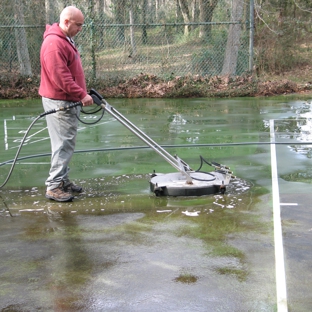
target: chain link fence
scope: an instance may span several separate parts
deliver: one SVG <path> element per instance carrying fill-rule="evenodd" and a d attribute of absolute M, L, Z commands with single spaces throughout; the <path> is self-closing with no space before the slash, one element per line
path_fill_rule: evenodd
<path fill-rule="evenodd" d="M 60 12 L 67 5 L 74 5 L 81 9 L 85 16 L 85 23 L 81 32 L 74 38 L 82 57 L 87 79 L 119 80 L 136 76 L 141 73 L 154 75 L 164 78 L 189 75 L 211 76 L 218 75 L 241 75 L 251 70 L 252 58 L 252 19 L 250 19 L 250 2 L 241 0 L 154 0 L 87 0 L 73 1 L 51 0 L 0 0 L 0 76 L 15 75 L 31 76 L 40 74 L 39 52 L 46 24 L 58 22 Z"/>

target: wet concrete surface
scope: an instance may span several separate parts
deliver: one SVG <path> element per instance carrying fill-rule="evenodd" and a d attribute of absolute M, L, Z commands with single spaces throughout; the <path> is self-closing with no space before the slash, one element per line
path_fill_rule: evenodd
<path fill-rule="evenodd" d="M 216 195 L 198 199 L 183 198 L 189 204 L 183 207 L 183 199 L 162 199 L 146 196 L 138 210 L 135 205 L 136 197 L 126 196 L 107 199 L 105 205 L 100 208 L 100 198 L 84 201 L 83 196 L 74 203 L 56 203 L 33 198 L 34 202 L 40 201 L 40 208 L 27 208 L 22 195 L 10 211 L 13 217 L 2 211 L 1 226 L 1 283 L 1 308 L 13 308 L 17 311 L 200 311 L 273 311 L 275 306 L 274 285 L 273 247 L 268 223 L 256 207 L 251 207 L 247 187 L 246 194 Z M 185 214 L 185 210 L 197 212 L 196 217 Z M 7 194 L 2 192 L 1 196 L 5 198 Z"/>
<path fill-rule="evenodd" d="M 8 184 L 0 190 L 0 311 L 216 311 L 277 311 L 276 292 L 270 145 L 178 148 L 169 151 L 178 154 L 192 164 L 198 161 L 199 155 L 230 165 L 239 178 L 233 180 L 226 193 L 199 197 L 157 197 L 149 191 L 149 172 L 156 168 L 160 172 L 168 172 L 167 164 L 148 150 L 92 152 L 88 148 L 103 147 L 136 146 L 137 141 L 110 118 L 98 126 L 81 128 L 77 147 L 86 149 L 73 157 L 71 177 L 86 190 L 70 203 L 58 203 L 45 199 L 44 181 L 49 167 L 49 160 L 46 156 L 19 162 Z M 311 101 L 268 99 L 211 100 L 193 99 L 184 105 L 179 101 L 136 102 L 121 106 L 134 123 L 147 131 L 160 144 L 224 143 L 253 141 L 267 142 L 269 137 L 268 120 L 276 119 L 276 139 L 280 142 L 302 142 L 302 145 L 277 145 L 277 157 L 288 306 L 289 311 L 310 311 L 312 306 L 311 259 L 312 255 L 311 181 L 311 146 L 305 144 L 312 140 L 312 127 L 310 121 Z M 18 117 L 10 117 L 15 111 L 10 107 L 0 119 L 6 118 L 7 136 L 0 133 L 0 142 L 7 142 L 5 151 L 0 153 L 1 161 L 13 158 L 23 129 L 30 123 L 27 107 Z M 37 133 L 23 149 L 24 156 L 49 150 L 49 143 L 40 123 L 34 131 Z M 2 180 L 8 171 L 8 165 L 0 168 Z M 153 123 L 156 115 L 159 123 Z"/>

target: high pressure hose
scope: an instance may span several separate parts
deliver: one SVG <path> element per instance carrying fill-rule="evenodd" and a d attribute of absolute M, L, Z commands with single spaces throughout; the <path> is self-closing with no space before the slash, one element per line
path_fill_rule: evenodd
<path fill-rule="evenodd" d="M 24 136 L 20 144 L 16 154 L 9 172 L 7 176 L 7 177 L 3 183 L 3 184 L 0 185 L 0 189 L 4 186 L 5 186 L 9 179 L 12 173 L 14 168 L 19 154 L 26 138 L 30 130 L 37 120 L 41 118 L 42 117 L 41 115 L 35 118 L 35 119 L 28 128 L 24 135 Z"/>
<path fill-rule="evenodd" d="M 37 121 L 39 119 L 49 114 L 55 113 L 59 111 L 65 111 L 71 108 L 78 106 L 82 106 L 82 103 L 80 102 L 76 102 L 65 106 L 57 108 L 58 109 L 52 109 L 48 111 L 42 113 L 34 119 L 30 126 L 28 128 L 24 135 L 24 136 L 20 144 L 16 154 L 9 172 L 6 179 L 5 180 L 0 186 L 0 189 L 5 186 L 9 179 L 12 173 L 18 158 L 19 154 L 24 143 L 30 130 L 32 127 Z"/>
<path fill-rule="evenodd" d="M 92 122 L 85 122 L 80 119 L 78 115 L 76 115 L 77 119 L 84 124 L 91 125 L 89 124 L 94 124 L 100 121 L 102 118 L 104 114 L 105 110 L 101 107 L 95 111 L 87 111 L 83 110 L 82 102 L 78 101 L 80 102 L 75 102 L 58 108 L 49 110 L 42 113 L 37 117 L 34 120 L 28 128 L 24 135 L 24 136 L 20 144 L 14 159 L 13 160 L 12 165 L 5 181 L 0 185 L 0 189 L 5 186 L 9 179 L 12 173 L 16 163 L 18 159 L 19 154 L 24 143 L 30 130 L 32 127 L 37 121 L 39 119 L 49 114 L 55 113 L 59 111 L 65 111 L 78 106 L 82 106 L 81 112 L 85 114 L 92 114 L 96 113 L 100 110 L 102 109 L 102 114 L 96 121 Z M 94 103 L 98 105 L 98 107 L 101 103 L 100 100 L 100 96 L 96 91 L 92 89 L 90 95 L 92 96 Z M 11 162 L 12 161 L 7 161 L 7 162 L 0 164 L 0 166 L 7 163 Z"/>

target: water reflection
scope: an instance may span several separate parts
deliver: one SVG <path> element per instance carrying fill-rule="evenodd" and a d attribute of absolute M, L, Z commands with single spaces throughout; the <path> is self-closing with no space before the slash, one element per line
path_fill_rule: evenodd
<path fill-rule="evenodd" d="M 312 142 L 312 102 L 308 102 L 296 109 L 296 115 L 297 113 L 296 121 L 296 125 L 297 127 L 293 131 L 296 136 L 296 139 L 304 143 L 305 142 Z M 301 153 L 305 155 L 309 158 L 311 158 L 312 149 L 311 146 L 302 144 L 302 145 L 291 146 L 296 152 Z M 291 127 L 290 130 L 291 132 Z"/>

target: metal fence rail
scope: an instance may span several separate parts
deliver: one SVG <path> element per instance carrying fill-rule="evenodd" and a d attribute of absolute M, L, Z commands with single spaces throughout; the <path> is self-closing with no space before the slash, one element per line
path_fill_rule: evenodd
<path fill-rule="evenodd" d="M 111 3 L 112 8 L 109 12 L 101 10 L 94 13 L 94 5 L 99 5 L 98 1 L 81 1 L 75 3 L 85 13 L 85 24 L 81 32 L 76 36 L 75 40 L 82 57 L 87 79 L 99 78 L 113 80 L 118 80 L 136 76 L 141 73 L 151 74 L 165 78 L 173 76 L 198 75 L 242 75 L 251 69 L 252 60 L 251 27 L 249 12 L 249 3 L 241 2 L 241 13 L 231 6 L 231 2 L 224 0 L 214 1 L 218 3 L 214 10 L 210 21 L 202 21 L 196 18 L 192 21 L 187 22 L 172 18 L 173 5 L 177 1 L 155 1 L 160 4 L 167 5 L 171 13 L 165 13 L 164 8 L 158 11 L 158 17 L 155 17 L 155 6 L 151 5 L 154 1 L 143 0 L 138 2 L 132 9 L 124 9 L 122 16 L 117 18 L 117 4 L 113 5 L 113 1 L 101 1 Z M 11 0 L 2 0 L 0 6 L 0 52 L 1 76 L 12 75 L 38 75 L 40 71 L 39 53 L 43 34 L 47 20 L 47 11 L 43 1 L 26 0 L 16 0 L 13 10 L 10 6 Z M 54 6 L 53 15 L 55 19 L 47 23 L 57 22 L 60 10 L 60 4 Z M 141 18 L 143 2 L 148 10 L 145 14 L 145 18 Z M 200 8 L 194 6 L 194 12 Z M 16 2 L 21 6 L 16 9 Z M 114 1 L 126 3 L 125 0 Z M 204 27 L 205 34 L 201 35 Z M 242 18 L 236 20 L 237 15 Z M 41 23 L 34 23 L 35 19 Z M 226 16 L 229 20 L 223 21 Z"/>

